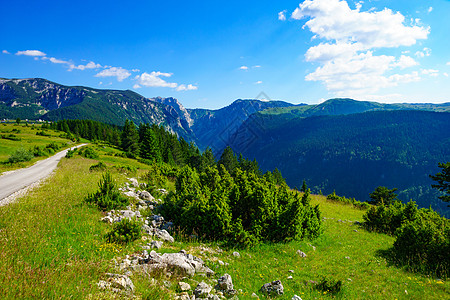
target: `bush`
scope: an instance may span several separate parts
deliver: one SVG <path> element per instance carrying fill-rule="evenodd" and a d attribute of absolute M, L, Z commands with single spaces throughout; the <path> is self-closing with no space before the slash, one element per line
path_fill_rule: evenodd
<path fill-rule="evenodd" d="M 129 200 L 125 197 L 118 191 L 117 186 L 109 172 L 106 172 L 102 177 L 98 184 L 99 189 L 96 193 L 90 194 L 86 197 L 84 201 L 89 204 L 93 204 L 97 206 L 100 210 L 106 211 L 116 209 L 120 209 L 125 207 L 129 204 Z"/>
<path fill-rule="evenodd" d="M 36 135 L 41 136 L 51 136 L 51 135 L 47 133 L 43 130 L 41 131 L 36 132 Z"/>
<path fill-rule="evenodd" d="M 298 193 L 290 190 L 286 185 L 277 185 L 254 173 L 236 168 L 234 179 L 222 165 L 220 171 L 216 168 L 206 167 L 204 172 L 199 174 L 188 166 L 180 170 L 176 183 L 176 194 L 170 194 L 163 207 L 163 214 L 171 217 L 176 225 L 181 227 L 187 234 L 196 233 L 208 239 L 217 240 L 224 240 L 233 246 L 252 246 L 261 241 L 280 242 L 294 239 L 315 238 L 321 233 L 322 222 L 319 209 L 310 205 L 309 200 L 309 191 L 302 196 Z"/>
<path fill-rule="evenodd" d="M 336 281 L 332 279 L 330 279 L 322 278 L 320 282 L 319 282 L 315 285 L 315 289 L 325 293 L 329 293 L 335 295 L 341 292 L 342 286 L 342 281 L 340 280 Z"/>
<path fill-rule="evenodd" d="M 11 134 L 7 135 L 1 135 L 2 140 L 3 139 L 6 139 L 14 141 L 21 141 L 21 138 L 16 136 L 17 135 Z"/>
<path fill-rule="evenodd" d="M 91 171 L 105 171 L 107 169 L 107 165 L 105 163 L 101 162 L 100 162 L 97 164 L 91 165 L 89 169 Z"/>
<path fill-rule="evenodd" d="M 412 201 L 405 204 L 397 201 L 390 205 L 386 206 L 383 204 L 375 207 L 371 207 L 364 216 L 364 226 L 368 229 L 391 234 L 395 234 L 396 238 L 393 248 L 388 251 L 390 258 L 397 264 L 406 266 L 410 269 L 442 277 L 446 277 L 450 275 L 450 239 L 450 224 L 448 219 L 442 217 L 437 213 L 431 209 L 418 209 L 416 203 Z"/>
<path fill-rule="evenodd" d="M 351 205 L 359 209 L 364 210 L 368 209 L 370 206 L 370 204 L 366 202 L 362 202 L 358 201 L 353 198 L 349 199 L 349 198 L 338 196 L 334 191 L 333 193 L 328 195 L 327 198 L 328 201 L 339 202 Z"/>
<path fill-rule="evenodd" d="M 34 156 L 32 152 L 24 148 L 19 148 L 8 158 L 8 162 L 10 163 L 14 163 L 21 162 L 30 161 Z"/>
<path fill-rule="evenodd" d="M 80 149 L 80 153 L 83 157 L 93 159 L 97 159 L 99 158 L 99 154 L 92 148 L 91 147 L 87 147 L 81 150 Z"/>
<path fill-rule="evenodd" d="M 38 146 L 34 146 L 32 150 L 34 156 L 36 157 L 40 157 L 45 156 L 46 158 L 49 154 L 46 150 L 45 148 L 42 148 Z"/>
<path fill-rule="evenodd" d="M 68 158 L 72 158 L 75 154 L 77 152 L 77 148 L 72 149 L 74 150 L 69 149 L 67 152 L 65 157 Z"/>
<path fill-rule="evenodd" d="M 141 236 L 141 229 L 142 223 L 135 219 L 129 220 L 131 219 L 123 218 L 120 222 L 113 224 L 113 228 L 110 232 L 106 234 L 106 239 L 110 242 L 118 243 L 122 244 L 126 244 L 135 240 L 139 239 Z"/>
<path fill-rule="evenodd" d="M 117 165 L 113 167 L 119 172 L 122 173 L 135 173 L 137 172 L 137 168 L 133 166 L 123 165 Z"/>
<path fill-rule="evenodd" d="M 411 269 L 441 277 L 448 277 L 450 274 L 450 225 L 447 219 L 442 218 L 436 212 L 429 212 L 428 214 L 424 214 L 413 221 L 404 223 L 396 232 L 397 239 L 394 243 L 393 250 L 397 263 L 408 266 Z"/>

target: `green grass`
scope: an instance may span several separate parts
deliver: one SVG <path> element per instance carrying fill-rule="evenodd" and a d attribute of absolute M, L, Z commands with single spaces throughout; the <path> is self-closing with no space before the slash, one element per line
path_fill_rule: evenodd
<path fill-rule="evenodd" d="M 114 178 L 122 185 L 129 176 L 138 177 L 145 174 L 147 166 L 134 160 L 112 156 L 116 149 L 102 146 L 95 146 L 100 155 L 100 160 L 85 159 L 77 155 L 70 159 L 62 159 L 55 175 L 49 179 L 38 189 L 32 191 L 18 202 L 0 208 L 0 299 L 83 298 L 106 298 L 110 296 L 98 290 L 96 284 L 106 272 L 114 272 L 110 261 L 115 257 L 120 257 L 140 251 L 143 241 L 137 241 L 127 246 L 119 246 L 107 243 L 104 236 L 112 227 L 99 221 L 102 215 L 96 208 L 83 204 L 84 197 L 97 189 L 97 184 L 103 172 L 89 172 L 89 167 L 101 160 L 111 167 L 115 165 L 129 165 L 137 169 L 136 174 L 120 174 L 113 171 Z M 232 257 L 233 249 L 224 249 L 223 254 L 208 250 L 217 248 L 217 243 L 200 243 L 180 236 L 173 245 L 164 244 L 160 252 L 176 252 L 183 249 L 203 259 L 216 273 L 215 279 L 227 272 L 231 275 L 236 289 L 243 290 L 238 299 L 252 299 L 250 294 L 255 293 L 264 298 L 258 291 L 264 283 L 280 279 L 285 287 L 285 294 L 277 299 L 290 299 L 295 293 L 305 299 L 330 299 L 334 297 L 312 289 L 308 281 L 318 281 L 323 277 L 344 282 L 342 292 L 334 298 L 341 299 L 444 299 L 450 296 L 450 284 L 424 275 L 409 272 L 390 265 L 376 252 L 392 247 L 394 237 L 382 234 L 368 232 L 353 223 L 361 220 L 364 212 L 351 206 L 327 201 L 324 196 L 313 196 L 312 203 L 319 204 L 325 220 L 323 234 L 314 241 L 298 241 L 282 244 L 264 244 L 252 249 L 240 250 L 241 258 Z M 155 276 L 159 283 L 155 283 L 147 276 L 135 274 L 131 277 L 136 288 L 135 294 L 144 299 L 170 299 L 175 292 L 178 278 L 162 278 Z M 160 288 L 163 279 L 173 282 L 172 287 Z M 197 276 L 188 280 L 195 289 L 195 281 L 205 280 Z M 299 249 L 308 255 L 303 259 L 295 253 Z M 227 262 L 228 266 L 219 266 L 218 259 Z M 287 279 L 290 274 L 294 279 Z"/>
<path fill-rule="evenodd" d="M 42 136 L 36 135 L 36 132 L 42 131 L 40 124 L 26 126 L 25 124 L 16 125 L 18 124 L 10 124 L 2 123 L 0 126 L 0 135 L 6 135 L 13 134 L 20 138 L 20 141 L 15 141 L 7 139 L 0 139 L 0 173 L 20 168 L 29 166 L 39 160 L 47 158 L 45 157 L 34 157 L 31 161 L 12 164 L 4 164 L 3 162 L 7 161 L 10 155 L 20 148 L 30 149 L 34 146 L 44 147 L 52 142 L 55 142 L 60 145 L 65 144 L 69 146 L 74 144 L 70 140 L 59 137 L 62 132 L 45 129 L 45 132 L 51 136 Z M 12 130 L 20 130 L 18 132 Z"/>

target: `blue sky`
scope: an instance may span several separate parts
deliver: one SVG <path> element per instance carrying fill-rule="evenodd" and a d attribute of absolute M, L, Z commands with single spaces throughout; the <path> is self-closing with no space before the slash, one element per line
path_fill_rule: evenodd
<path fill-rule="evenodd" d="M 131 89 L 147 97 L 177 97 L 186 107 L 219 108 L 227 105 L 236 99 L 267 98 L 295 103 L 317 103 L 333 97 L 344 97 L 382 102 L 450 102 L 450 0 L 347 1 L 339 0 L 269 1 L 44 1 L 3 1 L 2 8 L 0 50 L 0 77 L 9 78 L 41 77 L 66 85 L 82 85 L 96 88 L 119 89 Z"/>

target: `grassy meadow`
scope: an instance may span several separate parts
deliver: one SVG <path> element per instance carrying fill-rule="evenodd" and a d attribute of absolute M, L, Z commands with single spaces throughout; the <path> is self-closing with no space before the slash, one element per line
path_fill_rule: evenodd
<path fill-rule="evenodd" d="M 8 171 L 23 167 L 29 166 L 33 164 L 37 161 L 47 157 L 34 157 L 31 161 L 18 163 L 19 164 L 9 164 L 5 163 L 13 152 L 20 148 L 30 149 L 35 146 L 44 147 L 50 143 L 54 142 L 61 146 L 62 145 L 67 144 L 64 148 L 71 146 L 73 142 L 60 136 L 63 132 L 46 129 L 44 131 L 46 136 L 37 135 L 36 133 L 42 131 L 41 124 L 27 124 L 23 122 L 19 124 L 13 123 L 0 123 L 0 136 L 8 136 L 13 135 L 14 139 L 4 138 L 0 138 L 0 174 L 5 171 Z"/>
<path fill-rule="evenodd" d="M 146 172 L 147 166 L 134 160 L 113 156 L 118 150 L 105 146 L 95 146 L 100 155 L 98 160 L 87 159 L 77 155 L 70 159 L 62 158 L 57 172 L 38 188 L 31 191 L 17 202 L 0 208 L 0 299 L 99 299 L 118 298 L 113 294 L 100 291 L 96 285 L 106 272 L 119 272 L 113 268 L 112 259 L 143 250 L 140 246 L 148 243 L 140 240 L 126 246 L 120 246 L 106 242 L 104 236 L 112 227 L 99 221 L 103 214 L 95 208 L 85 205 L 82 200 L 87 194 L 95 191 L 102 172 L 89 172 L 90 166 L 102 160 L 111 170 L 114 178 L 120 184 L 124 184 L 128 177 L 142 177 Z M 318 239 L 311 241 L 294 241 L 282 244 L 265 244 L 249 249 L 226 249 L 215 243 L 202 243 L 188 238 L 180 234 L 175 236 L 176 242 L 170 245 L 166 243 L 159 252 L 177 252 L 182 249 L 203 259 L 209 267 L 216 272 L 215 279 L 228 272 L 232 277 L 235 289 L 240 290 L 239 299 L 252 299 L 252 293 L 264 298 L 258 291 L 263 284 L 280 278 L 286 293 L 276 299 L 291 299 L 295 293 L 304 299 L 448 299 L 450 295 L 450 284 L 446 281 L 407 271 L 391 265 L 378 253 L 393 246 L 394 238 L 389 235 L 367 232 L 354 222 L 362 222 L 363 211 L 344 204 L 330 202 L 323 196 L 313 196 L 312 203 L 319 205 L 324 219 L 324 232 Z M 136 287 L 135 294 L 138 299 L 171 299 L 176 292 L 176 282 L 181 278 L 167 278 L 162 275 L 153 278 L 135 273 L 130 277 Z M 342 291 L 335 295 L 313 289 L 310 281 L 319 281 L 323 278 L 342 282 Z M 127 166 L 137 170 L 133 173 L 124 173 L 113 166 Z M 188 281 L 194 289 L 197 282 L 205 279 L 197 275 Z M 28 131 L 31 139 L 34 133 L 31 129 L 20 126 L 23 135 Z M 14 146 L 4 146 L 2 139 L 1 156 Z M 51 138 L 36 136 L 44 146 Z M 307 257 L 299 257 L 297 250 L 305 252 Z M 231 254 L 236 250 L 242 255 L 238 258 Z M 3 131 L 13 125 L 0 126 Z M 229 264 L 219 265 L 219 260 Z M 24 137 L 21 143 L 28 143 Z M 219 246 L 223 251 L 217 251 Z"/>

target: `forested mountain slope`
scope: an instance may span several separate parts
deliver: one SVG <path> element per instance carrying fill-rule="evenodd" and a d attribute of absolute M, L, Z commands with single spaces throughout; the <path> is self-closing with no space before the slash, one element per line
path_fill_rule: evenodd
<path fill-rule="evenodd" d="M 346 115 L 330 116 L 315 116 L 306 118 L 294 117 L 287 118 L 285 114 L 258 113 L 251 116 L 230 139 L 229 143 L 235 152 L 240 152 L 249 159 L 256 159 L 263 170 L 279 169 L 291 187 L 300 186 L 303 179 L 316 192 L 328 194 L 333 192 L 360 200 L 368 200 L 370 192 L 380 185 L 399 189 L 399 198 L 406 201 L 412 199 L 424 207 L 431 205 L 440 212 L 448 212 L 447 205 L 440 202 L 431 186 L 432 180 L 427 176 L 438 171 L 438 162 L 450 161 L 450 113 L 442 113 L 412 110 L 408 111 L 377 111 Z"/>
<path fill-rule="evenodd" d="M 122 126 L 126 119 L 132 120 L 135 124 L 144 123 L 163 125 L 169 130 L 189 140 L 193 139 L 191 130 L 184 120 L 173 107 L 144 97 L 132 91 L 104 90 L 75 86 L 71 87 L 62 85 L 40 78 L 30 79 L 0 79 L 0 118 L 42 119 L 53 121 L 65 119 L 88 119 Z"/>

